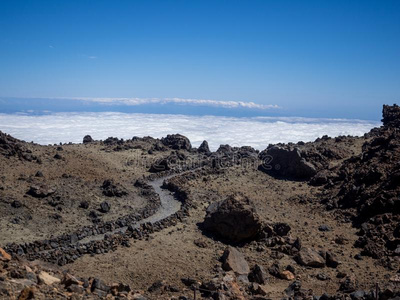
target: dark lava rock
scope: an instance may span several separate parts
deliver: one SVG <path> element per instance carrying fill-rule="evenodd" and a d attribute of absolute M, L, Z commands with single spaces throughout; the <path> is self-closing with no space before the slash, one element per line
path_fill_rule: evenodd
<path fill-rule="evenodd" d="M 326 254 L 326 264 L 327 266 L 332 268 L 336 268 L 340 263 L 338 259 L 335 254 L 329 251 L 327 251 Z"/>
<path fill-rule="evenodd" d="M 80 206 L 79 207 L 84 209 L 88 209 L 89 207 L 89 202 L 85 200 L 84 200 L 80 202 Z"/>
<path fill-rule="evenodd" d="M 198 149 L 198 152 L 207 154 L 211 153 L 211 152 L 209 148 L 208 142 L 205 139 L 201 144 Z"/>
<path fill-rule="evenodd" d="M 267 274 L 264 268 L 260 265 L 256 264 L 251 270 L 251 271 L 248 276 L 248 277 L 251 282 L 255 282 L 261 284 L 265 284 L 267 281 Z"/>
<path fill-rule="evenodd" d="M 54 155 L 54 159 L 60 160 L 64 158 L 59 154 L 58 153 Z"/>
<path fill-rule="evenodd" d="M 235 194 L 230 196 L 224 200 L 212 203 L 207 209 L 207 213 L 203 225 L 205 230 L 216 233 L 219 236 L 232 242 L 241 242 L 254 239 L 261 230 L 262 228 L 262 224 L 260 218 L 255 209 L 255 208 L 250 199 L 239 194 Z"/>
<path fill-rule="evenodd" d="M 322 224 L 324 225 L 320 225 L 318 228 L 318 230 L 324 232 L 330 231 L 332 230 L 328 225 Z"/>
<path fill-rule="evenodd" d="M 45 185 L 40 185 L 42 186 L 33 185 L 35 186 L 31 186 L 28 192 L 26 193 L 34 197 L 39 198 L 44 198 L 55 193 L 56 189 Z"/>
<path fill-rule="evenodd" d="M 44 177 L 43 173 L 41 171 L 37 171 L 35 175 L 35 177 Z"/>
<path fill-rule="evenodd" d="M 105 291 L 103 292 L 108 292 L 110 289 L 111 288 L 102 281 L 102 280 L 95 278 L 92 283 L 91 287 L 91 291 L 94 292 L 96 290 Z"/>
<path fill-rule="evenodd" d="M 98 213 L 97 215 L 96 211 L 90 211 L 89 216 L 89 217 L 93 219 L 97 219 L 98 217 Z"/>
<path fill-rule="evenodd" d="M 340 285 L 339 290 L 343 292 L 348 293 L 354 292 L 357 288 L 357 284 L 356 279 L 353 275 L 349 276 L 348 276 L 341 281 Z"/>
<path fill-rule="evenodd" d="M 108 213 L 110 211 L 111 207 L 111 205 L 106 201 L 105 201 L 101 203 L 100 206 L 100 211 L 104 213 Z"/>
<path fill-rule="evenodd" d="M 14 200 L 11 204 L 12 207 L 14 208 L 18 208 L 22 207 L 22 203 L 20 201 L 16 200 Z"/>
<path fill-rule="evenodd" d="M 94 141 L 90 135 L 86 135 L 83 139 L 83 142 L 84 144 L 91 143 Z"/>
<path fill-rule="evenodd" d="M 276 234 L 280 236 L 285 236 L 290 232 L 291 228 L 287 223 L 275 223 L 273 227 Z"/>
<path fill-rule="evenodd" d="M 123 188 L 117 186 L 112 179 L 109 179 L 104 181 L 102 186 L 103 192 L 104 195 L 110 197 L 121 197 L 128 194 L 127 193 Z"/>
<path fill-rule="evenodd" d="M 260 153 L 260 158 L 263 162 L 258 169 L 269 174 L 276 176 L 299 180 L 308 180 L 317 173 L 315 166 L 303 158 L 299 149 L 297 148 L 292 148 L 277 146 L 272 146 Z"/>
<path fill-rule="evenodd" d="M 383 112 L 382 110 L 383 117 L 382 121 L 384 125 L 384 126 L 399 127 L 400 127 L 400 108 L 398 105 L 394 104 L 393 106 L 385 105 L 383 107 Z"/>
<path fill-rule="evenodd" d="M 220 145 L 216 152 L 221 154 L 225 154 L 225 155 L 233 153 L 234 150 L 233 149 L 230 145 L 226 144 L 224 145 Z"/>
<path fill-rule="evenodd" d="M 184 149 L 185 150 L 190 150 L 192 147 L 189 139 L 186 137 L 182 135 L 178 134 L 174 134 L 172 135 L 167 135 L 167 137 L 161 139 L 161 141 L 164 145 L 176 150 Z"/>

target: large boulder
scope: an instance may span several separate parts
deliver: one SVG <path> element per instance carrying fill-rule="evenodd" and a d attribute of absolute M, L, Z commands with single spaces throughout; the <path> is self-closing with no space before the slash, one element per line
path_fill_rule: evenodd
<path fill-rule="evenodd" d="M 255 209 L 255 208 L 250 199 L 239 194 L 235 194 L 230 196 L 224 200 L 212 203 L 207 209 L 207 213 L 203 223 L 204 229 L 213 232 L 223 238 L 236 243 L 254 239 L 262 229 L 262 223 L 260 218 Z"/>
<path fill-rule="evenodd" d="M 278 146 L 272 146 L 260 153 L 260 157 L 264 162 L 259 166 L 259 170 L 260 170 L 269 174 L 292 179 L 299 180 L 308 180 L 317 173 L 315 166 L 303 158 L 299 149 L 295 147 L 291 148 Z"/>
<path fill-rule="evenodd" d="M 167 135 L 167 137 L 161 139 L 161 141 L 164 145 L 176 150 L 184 149 L 185 150 L 190 150 L 192 147 L 189 139 L 186 137 L 182 135 L 178 134 L 174 134 L 172 135 Z"/>

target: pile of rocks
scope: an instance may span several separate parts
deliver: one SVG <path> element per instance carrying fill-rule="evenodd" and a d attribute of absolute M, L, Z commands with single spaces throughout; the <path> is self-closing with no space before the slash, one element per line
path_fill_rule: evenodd
<path fill-rule="evenodd" d="M 343 162 L 338 172 L 339 177 L 335 184 L 329 187 L 329 191 L 324 201 L 329 208 L 336 208 L 344 210 L 353 215 L 354 224 L 360 228 L 360 237 L 356 245 L 364 249 L 361 254 L 379 258 L 387 256 L 396 256 L 400 254 L 400 228 L 399 224 L 400 218 L 400 132 L 397 127 L 400 121 L 400 110 L 398 106 L 384 106 L 383 113 L 383 120 L 384 126 L 379 129 L 377 134 L 363 145 L 362 154 L 351 158 Z"/>
<path fill-rule="evenodd" d="M 11 136 L 0 131 L 0 155 L 2 155 L 6 157 L 11 157 L 15 156 L 21 159 L 28 161 L 39 161 L 40 163 L 40 159 L 34 155 L 33 155 L 31 150 L 26 147 L 25 142 L 19 140 L 14 138 Z"/>
<path fill-rule="evenodd" d="M 46 268 L 38 264 L 31 263 L 20 259 L 12 259 L 9 254 L 0 248 L 0 299 L 18 299 L 22 300 L 31 299 L 108 299 L 146 299 L 140 294 L 133 291 L 128 285 L 121 283 L 117 283 L 108 285 L 98 278 L 86 278 L 76 277 L 68 273 L 64 272 L 54 267 L 50 268 Z"/>

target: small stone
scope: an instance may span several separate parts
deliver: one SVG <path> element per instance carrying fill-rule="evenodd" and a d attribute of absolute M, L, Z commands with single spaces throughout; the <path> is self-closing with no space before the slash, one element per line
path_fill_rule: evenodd
<path fill-rule="evenodd" d="M 326 274 L 322 273 L 318 273 L 320 274 L 317 274 L 316 278 L 319 280 L 324 281 L 328 280 L 329 278 Z"/>
<path fill-rule="evenodd" d="M 61 280 L 47 273 L 48 272 L 41 271 L 38 276 L 39 282 L 48 285 L 52 285 L 52 284 L 61 282 Z"/>
<path fill-rule="evenodd" d="M 112 206 L 108 203 L 110 202 L 105 201 L 100 204 L 100 208 L 101 212 L 106 213 L 108 213 L 110 211 L 111 207 Z"/>
<path fill-rule="evenodd" d="M 80 202 L 80 206 L 79 207 L 84 209 L 88 209 L 89 207 L 89 202 L 85 200 Z"/>
<path fill-rule="evenodd" d="M 290 271 L 289 270 L 285 270 L 283 271 L 279 274 L 280 278 L 291 281 L 292 280 L 296 279 L 295 278 L 294 274 Z"/>
<path fill-rule="evenodd" d="M 22 207 L 22 203 L 20 201 L 16 200 L 12 202 L 11 205 L 13 208 L 18 208 Z"/>
<path fill-rule="evenodd" d="M 325 266 L 325 260 L 319 253 L 312 249 L 308 248 L 302 248 L 299 253 L 297 257 L 298 262 L 302 265 L 316 268 L 320 268 Z"/>
<path fill-rule="evenodd" d="M 267 274 L 264 268 L 260 265 L 256 264 L 251 270 L 251 271 L 248 276 L 248 277 L 251 282 L 255 282 L 259 284 L 265 284 L 267 281 Z"/>
<path fill-rule="evenodd" d="M 225 271 L 229 271 L 233 270 L 236 275 L 245 275 L 249 274 L 250 270 L 249 266 L 242 253 L 240 252 L 235 248 L 230 246 L 225 250 L 223 255 L 222 258 L 223 263 L 222 267 Z"/>
<path fill-rule="evenodd" d="M 325 232 L 330 231 L 332 230 L 330 226 L 323 224 L 324 225 L 320 225 L 318 228 L 319 231 Z"/>
<path fill-rule="evenodd" d="M 4 261 L 7 262 L 11 260 L 11 255 L 6 252 L 6 251 L 1 248 L 0 249 L 0 261 Z"/>
<path fill-rule="evenodd" d="M 340 263 L 335 254 L 329 251 L 327 251 L 326 254 L 326 264 L 327 266 L 332 268 L 336 268 Z"/>

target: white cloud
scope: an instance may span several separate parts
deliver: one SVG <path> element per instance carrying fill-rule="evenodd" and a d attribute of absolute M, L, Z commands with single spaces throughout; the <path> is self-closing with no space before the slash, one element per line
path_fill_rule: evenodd
<path fill-rule="evenodd" d="M 268 104 L 258 104 L 253 102 L 237 101 L 224 101 L 205 99 L 196 99 L 174 98 L 103 98 L 81 97 L 74 97 L 70 98 L 62 97 L 53 98 L 51 99 L 76 100 L 81 100 L 100 103 L 100 104 L 111 105 L 125 105 L 132 106 L 150 104 L 171 104 L 197 105 L 206 106 L 228 108 L 244 108 L 265 110 L 270 109 L 276 109 L 280 107 L 278 105 Z"/>
<path fill-rule="evenodd" d="M 235 146 L 248 145 L 260 150 L 265 149 L 270 143 L 308 141 L 312 141 L 324 135 L 328 135 L 332 137 L 340 135 L 349 135 L 360 136 L 367 132 L 373 127 L 380 126 L 379 122 L 369 121 L 338 119 L 320 119 L 273 117 L 240 118 L 209 116 L 166 115 L 154 114 L 128 114 L 111 112 L 109 113 L 58 113 L 40 116 L 0 114 L 0 130 L 23 140 L 36 142 L 42 144 L 50 144 L 62 142 L 72 142 L 77 143 L 81 142 L 84 135 L 89 134 L 95 139 L 105 139 L 110 136 L 129 139 L 135 136 L 151 136 L 160 138 L 168 134 L 179 133 L 187 136 L 194 146 L 199 146 L 203 140 L 207 140 L 212 150 L 216 150 L 220 144 L 229 144 Z"/>

